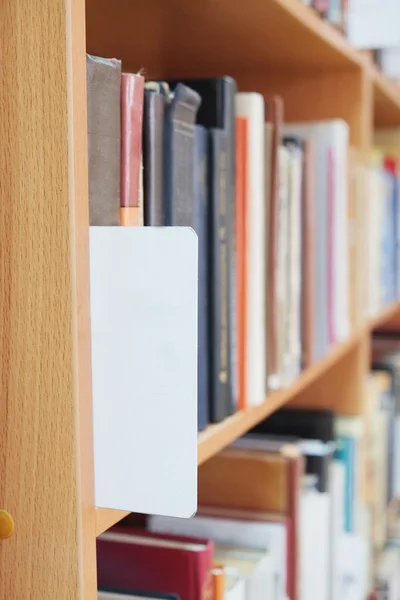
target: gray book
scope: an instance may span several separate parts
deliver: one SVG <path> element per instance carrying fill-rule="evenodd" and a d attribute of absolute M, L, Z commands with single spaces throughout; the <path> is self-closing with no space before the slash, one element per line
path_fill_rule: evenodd
<path fill-rule="evenodd" d="M 121 61 L 114 59 L 108 59 L 87 55 L 87 109 L 88 131 L 88 161 L 89 183 L 89 225 L 111 226 L 120 224 L 120 161 L 121 131 L 120 100 L 121 78 Z"/>

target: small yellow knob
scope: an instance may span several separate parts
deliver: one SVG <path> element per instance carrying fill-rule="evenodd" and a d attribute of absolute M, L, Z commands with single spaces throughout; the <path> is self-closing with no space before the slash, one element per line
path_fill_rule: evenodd
<path fill-rule="evenodd" d="M 13 519 L 10 514 L 6 511 L 0 509 L 0 540 L 10 538 L 14 531 L 14 523 Z"/>

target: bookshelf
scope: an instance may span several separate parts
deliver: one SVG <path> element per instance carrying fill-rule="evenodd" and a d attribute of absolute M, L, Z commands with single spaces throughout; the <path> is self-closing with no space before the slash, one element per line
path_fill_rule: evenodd
<path fill-rule="evenodd" d="M 145 3 L 135 0 L 72 0 L 42 0 L 39 7 L 33 0 L 3 0 L 0 23 L 2 56 L 0 117 L 1 135 L 0 272 L 1 276 L 0 309 L 0 508 L 9 511 L 15 522 L 15 532 L 9 540 L 0 542 L 0 599 L 17 600 L 27 597 L 43 600 L 96 600 L 96 536 L 127 513 L 94 508 L 90 341 L 85 51 L 106 56 L 120 56 L 131 69 L 145 68 L 150 77 L 233 74 L 241 88 L 281 93 L 285 100 L 287 120 L 342 117 L 350 123 L 352 145 L 366 151 L 372 142 L 374 126 L 393 127 L 400 124 L 400 93 L 336 32 L 297 0 L 251 0 L 247 3 L 222 0 L 198 2 L 154 0 Z M 323 402 L 353 415 L 362 410 L 362 385 L 368 366 L 370 331 L 400 318 L 400 306 L 393 306 L 356 332 L 305 373 L 289 389 L 270 395 L 262 406 L 242 412 L 202 433 L 199 438 L 199 460 L 200 464 L 284 403 L 297 402 L 316 402 L 319 389 L 330 389 Z M 340 396 L 341 406 L 334 405 Z"/>

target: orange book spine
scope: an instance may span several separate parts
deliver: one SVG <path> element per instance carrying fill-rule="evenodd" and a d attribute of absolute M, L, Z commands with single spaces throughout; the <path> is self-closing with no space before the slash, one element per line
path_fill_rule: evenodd
<path fill-rule="evenodd" d="M 139 226 L 143 225 L 142 220 L 142 212 L 140 208 L 136 207 L 120 207 L 120 222 L 121 226 Z"/>
<path fill-rule="evenodd" d="M 247 329 L 246 325 L 247 305 L 247 267 L 246 263 L 247 247 L 247 220 L 246 216 L 247 210 L 247 179 L 248 175 L 247 162 L 247 133 L 248 126 L 247 119 L 238 117 L 236 119 L 236 234 L 237 288 L 237 321 L 238 343 L 238 377 L 239 385 L 238 408 L 240 410 L 247 408 L 246 393 L 246 347 Z"/>

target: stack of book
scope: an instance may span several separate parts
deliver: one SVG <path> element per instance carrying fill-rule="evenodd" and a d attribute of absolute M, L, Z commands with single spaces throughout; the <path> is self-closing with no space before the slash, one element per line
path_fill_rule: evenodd
<path fill-rule="evenodd" d="M 218 598 L 222 584 L 222 598 L 266 598 L 300 600 L 342 600 L 346 598 L 398 598 L 400 579 L 400 454 L 399 450 L 400 382 L 400 343 L 396 340 L 388 353 L 388 340 L 380 338 L 374 341 L 373 368 L 366 383 L 366 410 L 363 416 L 341 416 L 327 410 L 281 409 L 249 433 L 199 467 L 199 510 L 193 519 L 152 516 L 147 520 L 147 530 L 116 527 L 98 538 L 98 567 L 99 587 L 123 594 L 136 589 L 142 593 L 173 594 L 183 599 L 204 596 Z"/>
<path fill-rule="evenodd" d="M 238 411 L 262 404 L 269 392 L 292 384 L 303 369 L 325 356 L 333 344 L 346 340 L 352 329 L 399 297 L 399 209 L 396 161 L 387 156 L 377 157 L 369 167 L 349 151 L 349 126 L 342 120 L 285 124 L 283 98 L 239 91 L 232 77 L 175 81 L 145 81 L 141 74 L 122 73 L 121 61 L 87 56 L 90 225 L 94 226 L 137 225 L 193 227 L 199 238 L 199 277 L 198 370 L 199 430 Z"/>

